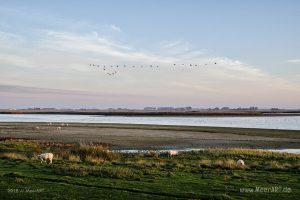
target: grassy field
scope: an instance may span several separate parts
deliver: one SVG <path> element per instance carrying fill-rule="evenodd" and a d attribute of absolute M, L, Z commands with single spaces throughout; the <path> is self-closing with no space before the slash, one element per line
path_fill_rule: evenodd
<path fill-rule="evenodd" d="M 203 151 L 182 153 L 177 156 L 170 157 L 166 155 L 153 152 L 146 154 L 122 154 L 110 151 L 104 146 L 81 143 L 43 142 L 28 140 L 1 140 L 0 145 L 0 199 L 94 199 L 208 199 L 297 199 L 300 195 L 300 155 L 288 154 L 242 149 L 210 149 Z M 45 152 L 53 152 L 55 156 L 53 164 L 40 163 L 36 155 Z M 238 159 L 244 159 L 246 167 L 240 167 L 235 164 Z"/>

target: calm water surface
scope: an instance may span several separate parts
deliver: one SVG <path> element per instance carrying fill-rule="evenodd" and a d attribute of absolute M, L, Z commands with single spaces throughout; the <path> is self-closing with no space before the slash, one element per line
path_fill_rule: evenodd
<path fill-rule="evenodd" d="M 300 154 L 300 149 L 256 149 L 258 150 L 267 151 L 265 150 L 269 151 L 283 153 Z M 150 150 L 133 150 L 127 149 L 129 150 L 116 150 L 116 152 L 125 153 L 134 153 L 132 154 L 138 153 L 145 154 L 150 152 Z M 200 148 L 200 149 L 191 148 L 187 148 L 185 149 L 173 149 L 171 150 L 175 150 L 179 152 L 184 152 L 199 151 L 203 151 L 207 149 Z M 168 151 L 168 149 L 162 149 L 160 150 L 155 150 L 155 152 L 159 153 L 163 153 Z M 152 149 L 151 151 L 153 151 Z"/>
<path fill-rule="evenodd" d="M 63 122 L 92 123 L 108 123 L 141 124 L 173 125 L 203 126 L 231 127 L 252 128 L 278 129 L 295 130 L 300 130 L 300 116 L 281 116 L 271 117 L 267 116 L 261 117 L 160 117 L 136 116 L 132 117 L 124 116 L 112 116 L 90 115 L 66 115 L 44 114 L 0 114 L 0 122 Z"/>

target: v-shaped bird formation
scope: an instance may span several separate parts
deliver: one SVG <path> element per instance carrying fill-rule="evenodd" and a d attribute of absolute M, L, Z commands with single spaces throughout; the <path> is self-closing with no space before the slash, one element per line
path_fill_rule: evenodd
<path fill-rule="evenodd" d="M 142 65 L 131 65 L 127 64 L 117 65 L 95 64 L 89 64 L 89 67 L 97 68 L 105 73 L 105 75 L 112 76 L 114 76 L 118 74 L 120 69 L 139 69 L 137 68 L 143 69 L 147 68 L 152 69 L 159 69 L 160 67 L 161 66 L 152 64 Z M 191 68 L 198 68 L 207 66 L 212 65 L 217 65 L 217 62 L 207 62 L 209 63 L 198 64 L 194 64 L 178 63 L 174 63 L 169 67 L 176 68 L 184 69 Z"/>

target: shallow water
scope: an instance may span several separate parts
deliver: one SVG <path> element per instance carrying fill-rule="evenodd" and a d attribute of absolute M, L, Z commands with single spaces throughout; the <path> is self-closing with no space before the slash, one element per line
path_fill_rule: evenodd
<path fill-rule="evenodd" d="M 300 130 L 300 116 L 277 116 L 247 117 L 179 117 L 165 117 L 157 116 L 153 117 L 145 116 L 113 116 L 91 115 L 66 115 L 44 114 L 0 114 L 0 122 L 62 122 L 89 123 L 111 123 L 134 124 L 145 124 L 168 125 L 176 125 L 199 126 L 233 127 L 248 128 L 282 129 L 291 130 Z"/>
<path fill-rule="evenodd" d="M 300 154 L 300 149 L 258 149 L 256 150 L 269 151 L 283 153 Z M 138 153 L 145 154 L 150 152 L 150 150 L 136 150 L 132 149 L 134 150 L 116 150 L 116 152 L 125 153 L 134 153 L 132 154 Z M 197 148 L 199 149 L 191 148 L 188 148 L 184 149 L 171 149 L 180 152 L 185 152 L 198 151 L 202 151 L 206 150 L 203 148 Z M 162 149 L 160 150 L 154 150 L 154 152 L 160 153 L 164 153 L 170 150 L 165 149 Z"/>

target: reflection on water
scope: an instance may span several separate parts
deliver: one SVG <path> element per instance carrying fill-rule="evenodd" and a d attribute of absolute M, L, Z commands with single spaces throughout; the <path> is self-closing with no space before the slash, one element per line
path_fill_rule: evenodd
<path fill-rule="evenodd" d="M 230 127 L 253 128 L 278 129 L 300 130 L 300 116 L 280 116 L 272 117 L 268 116 L 258 117 L 180 117 L 162 117 L 158 116 L 153 117 L 145 116 L 110 116 L 88 115 L 66 115 L 44 114 L 0 114 L 0 122 L 63 122 L 92 123 L 112 123 L 135 124 L 146 124 L 169 125 L 177 125 L 200 126 L 207 126 Z"/>
<path fill-rule="evenodd" d="M 164 153 L 168 151 L 168 149 L 162 149 L 160 150 L 116 150 L 116 152 L 125 153 L 131 153 L 135 154 L 138 153 L 145 154 L 151 152 L 149 151 L 153 151 L 157 153 Z M 256 150 L 269 151 L 283 153 L 289 153 L 296 154 L 300 154 L 300 149 L 266 149 L 268 150 L 262 149 L 258 149 Z M 180 152 L 184 152 L 199 151 L 203 151 L 206 149 L 202 148 L 188 148 L 184 149 L 171 149 Z"/>

